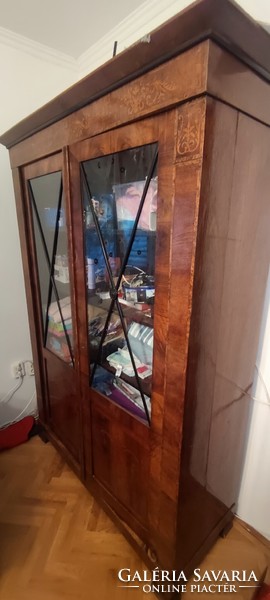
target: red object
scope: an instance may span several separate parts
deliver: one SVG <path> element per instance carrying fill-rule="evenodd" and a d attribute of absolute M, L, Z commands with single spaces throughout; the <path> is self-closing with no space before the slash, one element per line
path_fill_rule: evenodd
<path fill-rule="evenodd" d="M 259 592 L 256 596 L 256 600 L 270 600 L 270 585 L 265 584 L 264 583 Z"/>
<path fill-rule="evenodd" d="M 29 439 L 29 434 L 34 424 L 34 418 L 31 416 L 27 416 L 20 421 L 16 423 L 12 424 L 4 429 L 0 430 L 0 450 L 11 448 L 25 442 Z"/>

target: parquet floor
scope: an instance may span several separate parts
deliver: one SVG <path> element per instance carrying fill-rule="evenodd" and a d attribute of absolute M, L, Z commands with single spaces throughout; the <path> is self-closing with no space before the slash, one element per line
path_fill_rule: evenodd
<path fill-rule="evenodd" d="M 128 543 L 70 470 L 50 443 L 44 445 L 39 438 L 35 437 L 25 444 L 0 454 L 0 484 L 1 488 L 0 503 L 0 600 L 113 600 L 119 597 L 118 581 L 117 576 L 118 570 L 128 565 L 133 569 L 142 569 L 142 564 Z M 122 589 L 121 600 L 130 600 L 133 590 Z"/>
<path fill-rule="evenodd" d="M 142 572 L 144 566 L 128 543 L 67 466 L 51 444 L 43 444 L 39 438 L 35 437 L 25 444 L 0 454 L 0 600 L 140 600 L 147 597 L 141 589 L 119 589 L 117 575 L 119 570 L 125 567 Z M 244 537 L 238 527 L 224 540 L 219 540 L 212 552 L 212 566 L 218 559 L 218 553 L 222 543 L 227 545 L 227 552 L 233 540 Z M 250 541 L 247 533 L 245 539 L 250 545 Z M 261 558 L 260 568 L 265 564 Z M 189 594 L 185 594 L 184 598 L 188 600 Z"/>

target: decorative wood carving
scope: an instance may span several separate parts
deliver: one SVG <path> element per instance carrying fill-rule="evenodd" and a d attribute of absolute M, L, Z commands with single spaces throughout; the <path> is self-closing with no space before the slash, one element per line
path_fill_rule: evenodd
<path fill-rule="evenodd" d="M 178 128 L 176 150 L 177 162 L 194 160 L 202 157 L 203 144 L 204 140 L 205 114 L 205 99 L 202 99 L 195 102 L 191 102 L 187 111 L 185 107 L 181 107 L 178 112 Z"/>

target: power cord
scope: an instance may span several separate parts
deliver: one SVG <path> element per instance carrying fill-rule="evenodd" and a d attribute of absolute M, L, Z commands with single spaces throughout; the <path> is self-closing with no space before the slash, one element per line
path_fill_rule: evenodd
<path fill-rule="evenodd" d="M 14 396 L 16 392 L 20 389 L 24 381 L 25 374 L 24 372 L 19 375 L 20 381 L 0 399 L 0 404 L 8 404 Z M 30 399 L 24 408 L 20 412 L 15 419 L 6 422 L 0 425 L 0 430 L 5 428 L 19 421 L 21 417 L 26 411 L 32 402 L 36 395 L 36 391 L 34 391 Z M 24 365 L 27 363 L 33 364 L 33 360 L 27 359 L 20 362 Z M 36 409 L 34 412 L 36 413 Z"/>
<path fill-rule="evenodd" d="M 15 393 L 19 390 L 23 383 L 25 375 L 20 374 L 20 382 L 10 390 L 0 399 L 0 403 L 7 403 L 11 400 Z"/>
<path fill-rule="evenodd" d="M 35 397 L 36 395 L 36 390 L 32 395 L 26 406 L 24 408 L 17 416 L 16 418 L 1 425 L 0 430 L 4 429 L 13 424 L 17 423 L 20 419 L 21 417 L 30 405 Z M 36 410 L 35 413 L 36 415 Z"/>
<path fill-rule="evenodd" d="M 24 371 L 19 374 L 19 378 L 20 380 L 18 384 L 17 384 L 10 390 L 1 398 L 0 399 L 0 404 L 3 403 L 8 403 L 13 397 L 15 393 L 19 390 L 23 383 L 25 376 L 26 376 Z M 26 365 L 28 363 L 32 365 L 33 365 L 33 360 L 29 359 L 26 359 L 22 361 L 21 362 L 22 365 Z"/>

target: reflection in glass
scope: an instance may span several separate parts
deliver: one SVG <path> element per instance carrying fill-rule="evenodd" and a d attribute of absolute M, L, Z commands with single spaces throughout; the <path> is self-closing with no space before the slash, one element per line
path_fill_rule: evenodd
<path fill-rule="evenodd" d="M 83 162 L 82 167 L 82 187 L 84 218 L 87 292 L 88 292 L 88 326 L 91 373 L 90 385 L 135 415 L 150 423 L 153 350 L 153 315 L 155 291 L 155 253 L 157 198 L 157 144 L 151 144 Z"/>
<path fill-rule="evenodd" d="M 29 181 L 29 194 L 31 199 L 38 270 L 44 332 L 44 345 L 66 362 L 73 364 L 73 341 L 68 261 L 67 235 L 63 200 L 62 177 L 61 172 L 57 172 L 35 178 Z"/>

